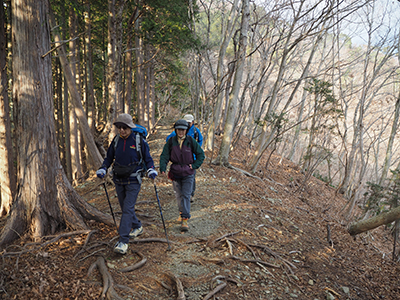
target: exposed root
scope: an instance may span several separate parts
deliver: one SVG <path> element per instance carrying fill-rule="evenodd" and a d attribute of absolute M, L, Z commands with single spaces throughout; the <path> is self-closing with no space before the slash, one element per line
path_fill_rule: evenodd
<path fill-rule="evenodd" d="M 47 246 L 50 244 L 54 243 L 60 239 L 60 238 L 72 236 L 73 235 L 86 234 L 91 232 L 91 230 L 82 230 L 78 231 L 68 232 L 58 235 L 52 239 L 46 242 L 39 245 L 39 247 L 37 247 L 30 249 L 25 249 L 18 252 L 6 252 L 1 255 L 6 257 L 9 256 L 19 256 L 25 253 L 31 252 L 37 250 L 38 250 Z M 37 245 L 37 243 L 34 244 Z"/>
<path fill-rule="evenodd" d="M 281 260 L 284 265 L 289 271 L 291 274 L 295 274 L 294 273 L 292 269 L 297 269 L 297 267 L 290 262 L 285 259 L 278 254 L 273 251 L 267 247 L 263 245 L 251 244 L 250 244 L 251 246 L 256 247 L 262 248 L 264 252 L 266 252 L 275 258 Z"/>
<path fill-rule="evenodd" d="M 173 290 L 172 287 L 165 283 L 166 282 L 160 281 L 156 279 L 156 282 L 169 291 L 169 293 L 172 293 Z"/>
<path fill-rule="evenodd" d="M 222 236 L 214 240 L 211 244 L 213 244 L 227 237 L 235 235 L 241 232 L 242 231 L 236 231 L 238 232 L 229 233 Z"/>
<path fill-rule="evenodd" d="M 90 254 L 84 257 L 77 262 L 80 262 L 90 257 L 95 255 L 100 252 L 106 250 L 106 248 L 102 248 L 98 250 L 93 252 L 93 253 Z"/>
<path fill-rule="evenodd" d="M 251 247 L 247 244 L 240 240 L 237 240 L 233 239 L 231 240 L 237 243 L 239 243 L 245 246 L 253 255 L 255 259 L 259 260 L 259 258 Z"/>
<path fill-rule="evenodd" d="M 223 289 L 228 285 L 226 284 L 228 283 L 224 282 L 219 285 L 213 290 L 204 297 L 203 300 L 206 300 L 210 299 L 217 293 Z"/>
<path fill-rule="evenodd" d="M 226 242 L 228 246 L 230 255 L 233 255 L 233 250 L 232 243 L 227 239 L 226 238 Z"/>
<path fill-rule="evenodd" d="M 97 267 L 98 268 L 103 280 L 103 288 L 101 296 L 101 299 L 114 300 L 124 300 L 117 293 L 114 288 L 114 281 L 106 265 L 104 258 L 99 256 L 96 261 L 96 262 L 92 264 L 90 268 L 89 267 L 88 276 L 89 276 L 92 271 Z"/>
<path fill-rule="evenodd" d="M 97 232 L 97 230 L 91 230 L 87 236 L 85 240 L 85 242 L 83 246 L 83 248 L 85 248 L 89 242 L 90 239 L 93 234 Z"/>
<path fill-rule="evenodd" d="M 100 243 L 95 244 L 87 248 L 84 248 L 80 250 L 80 251 L 75 254 L 73 258 L 75 259 L 76 258 L 80 255 L 85 252 L 89 252 L 92 249 L 106 245 L 108 246 L 108 243 L 104 242 L 100 242 Z"/>
<path fill-rule="evenodd" d="M 173 274 L 169 273 L 165 273 L 165 275 L 169 277 L 175 284 L 177 291 L 177 300 L 184 300 L 186 299 L 183 288 L 182 282 Z"/>
<path fill-rule="evenodd" d="M 241 257 L 233 256 L 229 256 L 229 258 L 236 260 L 238 260 L 242 262 L 246 262 L 257 263 L 255 264 L 259 263 L 268 267 L 275 268 L 280 268 L 280 266 L 263 261 L 258 259 L 254 260 L 250 260 L 239 258 Z"/>
<path fill-rule="evenodd" d="M 119 289 L 127 291 L 130 293 L 135 294 L 139 299 L 140 297 L 140 296 L 135 290 L 130 287 L 123 285 L 115 284 L 115 286 Z"/>
<path fill-rule="evenodd" d="M 133 265 L 123 268 L 118 271 L 122 272 L 129 272 L 140 268 L 146 264 L 147 260 L 143 255 L 138 252 L 135 253 L 141 258 L 141 261 Z"/>
<path fill-rule="evenodd" d="M 167 243 L 169 242 L 165 239 L 161 238 L 145 238 L 141 239 L 134 239 L 129 241 L 129 243 L 149 243 L 154 242 Z M 169 241 L 170 243 L 174 243 L 175 242 Z"/>

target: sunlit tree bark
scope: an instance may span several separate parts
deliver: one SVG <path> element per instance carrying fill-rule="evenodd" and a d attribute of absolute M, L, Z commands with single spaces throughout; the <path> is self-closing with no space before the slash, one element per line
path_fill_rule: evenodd
<path fill-rule="evenodd" d="M 69 113 L 65 117 L 69 119 L 64 123 L 68 124 L 66 128 L 69 127 L 68 134 L 66 134 L 66 138 L 70 142 L 71 162 L 71 181 L 75 186 L 83 176 L 82 171 L 81 157 L 79 138 L 79 129 L 77 121 L 76 113 L 73 104 L 70 100 L 71 98 L 70 96 L 65 98 L 65 105 L 68 105 L 68 109 L 64 110 Z M 77 87 L 81 86 L 80 82 L 81 82 L 80 70 L 80 66 L 79 59 L 80 61 L 79 49 L 77 43 L 77 17 L 74 9 L 71 6 L 69 16 L 70 27 L 69 25 L 71 39 L 69 42 L 69 46 L 71 58 L 71 71 Z M 80 88 L 78 91 L 80 100 L 81 98 Z M 65 85 L 63 89 L 66 89 Z M 66 86 L 66 79 L 65 84 Z"/>
<path fill-rule="evenodd" d="M 103 159 L 97 147 L 92 133 L 87 120 L 85 112 L 82 105 L 78 88 L 76 85 L 75 79 L 71 71 L 71 68 L 66 56 L 65 46 L 56 30 L 52 30 L 52 34 L 56 43 L 61 44 L 57 49 L 64 73 L 70 94 L 74 104 L 76 114 L 79 121 L 79 124 L 83 138 L 88 150 L 88 164 L 90 170 L 96 170 L 102 163 Z M 54 16 L 51 15 L 49 20 L 52 28 L 56 28 L 55 23 Z"/>
<path fill-rule="evenodd" d="M 238 103 L 238 100 L 246 57 L 247 42 L 249 26 L 249 19 L 250 15 L 249 8 L 249 0 L 243 0 L 242 5 L 242 9 L 241 13 L 242 17 L 240 31 L 239 48 L 237 56 L 237 61 L 235 65 L 235 71 L 232 89 L 231 95 L 230 93 L 229 97 L 229 101 L 227 109 L 227 114 L 223 137 L 218 156 L 213 163 L 227 166 L 229 163 L 229 156 L 232 139 L 235 128 L 234 127 L 235 120 Z"/>
<path fill-rule="evenodd" d="M 393 145 L 395 138 L 396 133 L 398 129 L 400 113 L 400 95 L 399 95 L 395 105 L 394 119 L 393 120 L 391 132 L 389 138 L 388 145 L 386 151 L 385 159 L 384 161 L 383 168 L 379 182 L 380 185 L 383 185 L 384 181 L 386 180 L 388 171 L 391 163 L 392 157 Z"/>
<path fill-rule="evenodd" d="M 27 231 L 35 238 L 39 238 L 65 228 L 78 229 L 87 228 L 84 219 L 96 219 L 112 225 L 112 218 L 102 213 L 81 199 L 68 182 L 60 163 L 56 140 L 51 80 L 51 57 L 45 54 L 50 50 L 50 31 L 47 18 L 49 14 L 48 0 L 16 0 L 12 2 L 13 19 L 12 17 L 13 29 L 12 37 L 13 45 L 13 97 L 16 108 L 16 118 L 17 172 L 17 180 L 19 188 L 9 217 L 0 237 L 0 249 Z"/>
<path fill-rule="evenodd" d="M 214 145 L 214 133 L 217 126 L 219 125 L 221 117 L 221 112 L 224 98 L 224 94 L 222 91 L 224 72 L 224 63 L 226 51 L 231 39 L 240 14 L 237 13 L 238 5 L 239 0 L 235 0 L 232 5 L 226 20 L 226 25 L 222 19 L 222 30 L 223 34 L 221 35 L 222 39 L 219 50 L 217 67 L 215 79 L 215 83 L 214 92 L 216 100 L 212 115 L 212 121 L 208 127 L 207 132 L 207 139 L 204 146 L 208 150 L 212 150 Z M 212 66 L 210 61 L 210 65 Z"/>
<path fill-rule="evenodd" d="M 6 62 L 7 54 L 7 40 L 5 26 L 5 19 L 4 6 L 1 4 L 0 11 L 0 155 L 1 159 L 0 170 L 0 217 L 8 214 L 12 204 L 13 196 L 15 192 L 15 170 L 13 164 L 13 149 L 11 139 L 11 125 L 8 92 L 8 83 Z"/>

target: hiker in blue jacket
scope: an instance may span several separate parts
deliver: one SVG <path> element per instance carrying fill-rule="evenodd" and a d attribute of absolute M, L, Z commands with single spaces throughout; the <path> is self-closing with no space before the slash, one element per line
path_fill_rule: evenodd
<path fill-rule="evenodd" d="M 194 124 L 194 118 L 192 114 L 186 114 L 183 119 L 187 121 L 188 123 L 189 129 L 187 133 L 187 134 L 195 139 L 202 148 L 203 141 L 203 137 L 200 131 Z M 194 177 L 192 189 L 191 198 L 190 202 L 194 202 L 194 196 L 196 188 L 196 170 L 194 170 Z M 175 129 L 168 137 L 167 135 L 166 141 L 168 141 L 172 136 L 176 136 L 176 134 Z M 193 157 L 196 159 L 196 156 Z"/>
<path fill-rule="evenodd" d="M 198 143 L 191 136 L 187 135 L 188 129 L 188 124 L 186 120 L 182 119 L 177 121 L 174 125 L 176 135 L 170 138 L 166 143 L 160 156 L 160 173 L 164 176 L 167 166 L 170 160 L 172 163 L 168 175 L 168 176 L 173 182 L 173 187 L 177 201 L 180 214 L 181 227 L 181 231 L 189 231 L 188 220 L 191 217 L 190 212 L 190 202 L 195 170 L 199 168 L 203 162 L 205 157 L 204 152 Z M 194 155 L 196 155 L 196 159 L 194 159 Z"/>
<path fill-rule="evenodd" d="M 131 115 L 123 113 L 119 115 L 114 123 L 120 133 L 115 136 L 109 147 L 105 158 L 102 165 L 96 173 L 99 178 L 103 178 L 106 174 L 109 167 L 113 164 L 113 179 L 122 213 L 119 229 L 119 240 L 114 248 L 114 252 L 122 254 L 126 254 L 128 248 L 129 238 L 134 238 L 143 233 L 143 228 L 135 213 L 135 205 L 141 186 L 142 176 L 147 168 L 147 176 L 154 180 L 158 174 L 154 167 L 154 163 L 149 151 L 149 146 L 145 139 L 133 132 L 133 129 L 137 126 L 133 123 Z"/>

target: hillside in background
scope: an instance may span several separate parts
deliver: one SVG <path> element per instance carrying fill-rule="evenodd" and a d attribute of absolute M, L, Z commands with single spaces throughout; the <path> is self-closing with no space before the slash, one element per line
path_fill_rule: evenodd
<path fill-rule="evenodd" d="M 188 233 L 181 234 L 177 221 L 178 211 L 171 183 L 166 177 L 157 176 L 156 185 L 171 247 L 169 252 L 152 181 L 144 180 L 137 204 L 137 212 L 144 225 L 145 232 L 139 239 L 131 241 L 128 254 L 122 257 L 111 251 L 117 237 L 115 227 L 92 222 L 88 225 L 94 231 L 52 236 L 36 244 L 24 237 L 16 244 L 9 246 L 2 254 L 0 273 L 0 299 L 102 299 L 104 278 L 113 279 L 114 299 L 325 299 L 400 299 L 398 280 L 399 266 L 391 260 L 392 242 L 389 231 L 382 227 L 354 238 L 348 234 L 340 213 L 347 200 L 335 194 L 335 190 L 314 177 L 302 188 L 304 177 L 297 165 L 273 154 L 266 170 L 267 154 L 261 162 L 257 176 L 248 176 L 238 169 L 245 170 L 246 143 L 243 139 L 231 156 L 230 162 L 236 169 L 230 169 L 209 164 L 211 153 L 206 153 L 206 161 L 197 173 L 197 187 Z M 75 189 L 88 201 L 103 212 L 110 212 L 102 182 L 94 177 Z M 157 164 L 166 137 L 171 131 L 170 126 L 158 126 L 155 133 L 149 137 L 150 150 Z M 115 215 L 120 216 L 120 210 L 113 185 L 109 184 L 107 188 Z M 98 271 L 102 268 L 108 276 L 102 277 Z M 0 227 L 4 226 L 6 219 L 1 219 Z M 100 265 L 101 258 L 105 259 L 106 265 Z"/>

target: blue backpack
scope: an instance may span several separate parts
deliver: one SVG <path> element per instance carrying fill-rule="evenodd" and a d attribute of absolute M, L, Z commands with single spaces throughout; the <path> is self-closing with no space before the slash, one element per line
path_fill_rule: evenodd
<path fill-rule="evenodd" d="M 134 125 L 137 127 L 133 128 L 132 127 L 132 132 L 139 133 L 143 139 L 146 139 L 148 134 L 147 130 L 144 126 L 137 124 Z"/>

